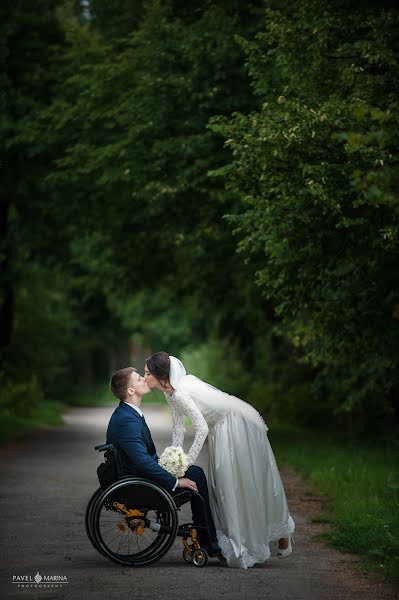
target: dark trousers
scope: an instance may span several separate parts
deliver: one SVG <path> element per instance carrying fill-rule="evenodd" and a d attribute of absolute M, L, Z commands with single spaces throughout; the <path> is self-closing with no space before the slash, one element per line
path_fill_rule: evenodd
<path fill-rule="evenodd" d="M 208 486 L 205 474 L 202 468 L 193 464 L 185 473 L 185 477 L 190 479 L 197 484 L 198 492 L 202 496 L 204 503 L 197 496 L 193 495 L 190 501 L 191 505 L 193 523 L 207 527 L 212 541 L 216 541 L 216 531 L 209 503 L 209 497 Z M 200 543 L 206 543 L 206 537 L 199 530 L 198 534 Z M 176 488 L 175 494 L 183 490 L 180 488 Z"/>

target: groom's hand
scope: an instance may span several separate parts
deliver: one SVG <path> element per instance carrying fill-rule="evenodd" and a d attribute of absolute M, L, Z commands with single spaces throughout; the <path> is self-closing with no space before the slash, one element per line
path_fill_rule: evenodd
<path fill-rule="evenodd" d="M 195 482 L 187 478 L 179 478 L 178 483 L 178 488 L 184 488 L 188 489 L 192 491 L 198 492 L 197 486 Z"/>

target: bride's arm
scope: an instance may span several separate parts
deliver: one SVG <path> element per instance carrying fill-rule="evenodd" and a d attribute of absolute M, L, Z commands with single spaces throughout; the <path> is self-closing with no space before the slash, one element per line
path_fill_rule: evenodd
<path fill-rule="evenodd" d="M 189 452 L 188 455 L 188 466 L 191 466 L 195 461 L 201 450 L 208 433 L 208 426 L 205 419 L 188 392 L 184 391 L 175 392 L 176 412 L 182 414 L 186 414 L 191 419 L 195 432 L 195 437 Z"/>
<path fill-rule="evenodd" d="M 172 446 L 178 446 L 183 447 L 184 437 L 186 430 L 184 426 L 184 417 L 183 413 L 176 411 L 176 407 L 172 403 L 171 407 L 172 417 Z"/>

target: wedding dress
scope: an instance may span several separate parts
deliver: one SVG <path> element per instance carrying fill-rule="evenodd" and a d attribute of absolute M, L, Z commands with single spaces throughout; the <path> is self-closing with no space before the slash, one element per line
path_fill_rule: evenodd
<path fill-rule="evenodd" d="M 183 447 L 184 435 L 184 414 L 190 418 L 195 431 L 195 437 L 188 455 L 189 465 L 194 463 L 208 436 L 209 460 L 208 479 L 211 507 L 217 531 L 218 542 L 229 567 L 247 568 L 270 558 L 269 542 L 288 537 L 294 532 L 295 524 L 289 512 L 284 490 L 274 455 L 267 436 L 268 429 L 259 413 L 250 405 L 236 397 L 223 392 L 192 375 L 185 375 L 185 369 L 178 360 L 183 369 L 182 375 L 170 381 L 174 390 L 172 395 L 165 394 L 172 413 L 173 426 L 172 445 Z"/>

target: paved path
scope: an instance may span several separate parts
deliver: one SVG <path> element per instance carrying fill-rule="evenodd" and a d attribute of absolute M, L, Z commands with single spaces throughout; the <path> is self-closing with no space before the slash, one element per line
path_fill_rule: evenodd
<path fill-rule="evenodd" d="M 181 560 L 181 539 L 177 539 L 168 554 L 155 564 L 140 569 L 121 567 L 104 558 L 93 549 L 85 534 L 84 513 L 89 497 L 98 486 L 96 469 L 101 459 L 92 446 L 103 441 L 112 408 L 75 408 L 66 413 L 64 426 L 43 430 L 0 450 L 0 534 L 1 554 L 0 577 L 0 598 L 76 600 L 86 599 L 149 600 L 185 598 L 197 600 L 259 600 L 267 598 L 275 600 L 393 600 L 394 594 L 390 587 L 374 583 L 356 574 L 347 564 L 348 558 L 311 538 L 318 528 L 309 521 L 317 509 L 317 500 L 309 500 L 302 482 L 292 473 L 283 473 L 290 508 L 297 525 L 295 554 L 285 560 L 272 558 L 264 564 L 245 570 L 227 569 L 211 558 L 207 568 L 199 569 Z M 146 420 L 151 429 L 159 454 L 170 442 L 170 420 L 165 408 L 145 407 Z M 68 582 L 55 587 L 24 587 L 12 582 L 13 576 L 33 576 L 37 574 L 66 576 Z M 206 450 L 205 446 L 198 463 L 205 468 Z"/>

